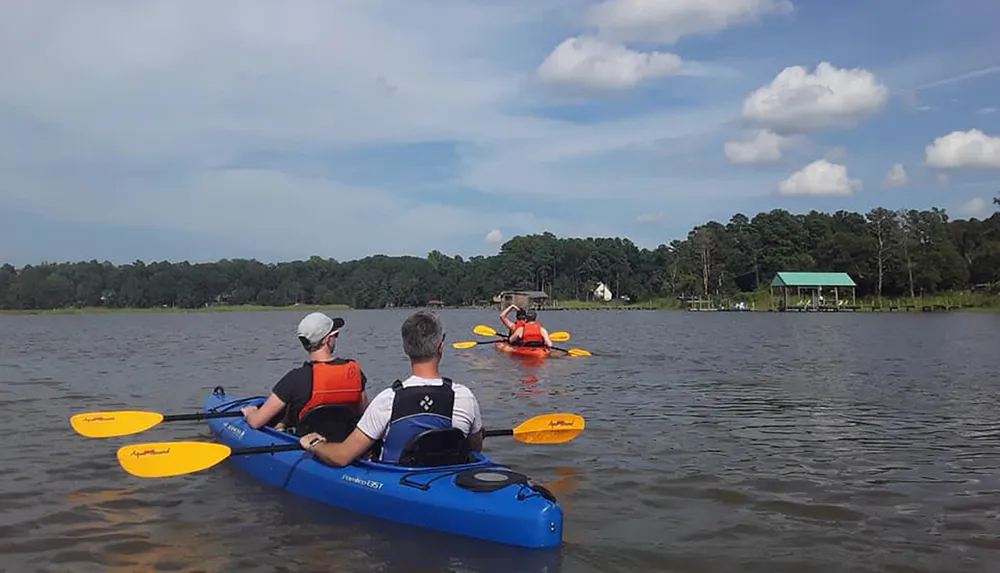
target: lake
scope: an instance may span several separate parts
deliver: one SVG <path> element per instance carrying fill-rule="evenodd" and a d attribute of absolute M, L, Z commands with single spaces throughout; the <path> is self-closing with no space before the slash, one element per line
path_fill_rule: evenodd
<path fill-rule="evenodd" d="M 566 410 L 586 417 L 587 429 L 571 443 L 552 446 L 526 445 L 505 437 L 487 439 L 487 454 L 549 485 L 566 509 L 564 544 L 556 551 L 538 552 L 483 543 L 386 523 L 322 506 L 256 483 L 226 463 L 196 474 L 159 480 L 136 479 L 119 468 L 114 451 L 123 444 L 151 441 L 212 439 L 204 422 L 168 422 L 140 435 L 102 440 L 86 439 L 73 433 L 67 419 L 76 412 L 115 409 L 150 409 L 168 414 L 196 412 L 216 384 L 235 394 L 266 394 L 278 378 L 306 357 L 293 333 L 304 312 L 0 316 L 0 429 L 6 437 L 0 474 L 0 564 L 8 571 L 427 571 L 890 572 L 994 571 L 1000 555 L 1000 315 L 916 313 L 888 314 L 820 314 L 575 311 L 539 313 L 548 330 L 572 333 L 564 347 L 585 348 L 601 356 L 551 359 L 535 365 L 498 353 L 489 345 L 457 351 L 449 343 L 480 338 L 470 332 L 475 324 L 500 325 L 495 311 L 443 310 L 449 345 L 442 371 L 478 394 L 487 428 L 510 427 L 536 414 Z M 347 319 L 336 353 L 361 360 L 372 396 L 409 371 L 399 340 L 399 327 L 411 310 L 331 312 Z"/>

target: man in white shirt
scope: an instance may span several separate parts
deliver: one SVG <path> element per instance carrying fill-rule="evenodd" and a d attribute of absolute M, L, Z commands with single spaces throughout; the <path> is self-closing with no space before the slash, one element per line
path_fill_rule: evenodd
<path fill-rule="evenodd" d="M 404 351 L 411 361 L 411 376 L 403 382 L 398 381 L 377 395 L 371 402 L 352 433 L 342 443 L 326 442 L 320 434 L 309 433 L 299 440 L 303 448 L 312 452 L 321 460 L 334 466 L 345 466 L 359 458 L 379 440 L 383 442 L 378 461 L 397 463 L 405 445 L 415 436 L 426 430 L 435 429 L 459 428 L 465 436 L 470 450 L 482 452 L 483 428 L 478 401 L 468 387 L 440 376 L 439 365 L 443 355 L 445 335 L 440 320 L 430 311 L 418 311 L 403 323 L 401 330 Z"/>

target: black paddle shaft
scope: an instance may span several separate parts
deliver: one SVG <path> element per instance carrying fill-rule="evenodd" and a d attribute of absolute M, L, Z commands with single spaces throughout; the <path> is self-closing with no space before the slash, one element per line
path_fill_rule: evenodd
<path fill-rule="evenodd" d="M 262 446 L 242 448 L 236 448 L 231 451 L 231 456 L 284 452 L 287 451 L 293 451 L 302 449 L 299 443 L 291 444 L 267 446 Z M 509 436 L 514 434 L 513 429 L 501 429 L 499 430 L 489 430 L 485 431 L 485 436 Z"/>
<path fill-rule="evenodd" d="M 239 411 L 227 411 L 223 412 L 203 413 L 169 415 L 164 415 L 163 422 L 178 421 L 193 421 L 217 418 L 230 418 L 241 417 L 244 415 Z"/>

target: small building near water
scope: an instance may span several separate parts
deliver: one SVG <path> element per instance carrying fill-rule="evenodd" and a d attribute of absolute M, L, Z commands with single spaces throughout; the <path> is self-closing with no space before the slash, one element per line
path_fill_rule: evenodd
<path fill-rule="evenodd" d="M 548 294 L 543 291 L 515 290 L 502 292 L 493 299 L 493 302 L 502 308 L 512 304 L 524 309 L 542 307 L 547 303 L 549 298 Z"/>
<path fill-rule="evenodd" d="M 853 310 L 856 306 L 856 283 L 847 273 L 839 272 L 778 272 L 770 285 L 777 310 L 786 311 Z"/>
<path fill-rule="evenodd" d="M 427 307 L 436 308 L 442 308 L 446 305 L 445 304 L 442 300 L 432 299 L 427 302 Z"/>

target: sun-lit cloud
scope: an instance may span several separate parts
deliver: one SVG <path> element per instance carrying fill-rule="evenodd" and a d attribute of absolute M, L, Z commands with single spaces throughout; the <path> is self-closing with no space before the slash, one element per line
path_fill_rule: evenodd
<path fill-rule="evenodd" d="M 1000 137 L 989 135 L 977 129 L 966 131 L 954 131 L 948 134 L 937 138 L 925 148 L 926 163 L 931 167 L 951 169 L 1000 169 Z"/>
<path fill-rule="evenodd" d="M 849 178 L 846 166 L 832 163 L 822 159 L 811 163 L 781 182 L 777 191 L 782 195 L 841 196 L 849 196 L 861 189 L 862 183 L 858 180 Z"/>
<path fill-rule="evenodd" d="M 768 84 L 758 89 L 748 96 L 743 105 L 742 114 L 745 121 L 780 132 L 799 133 L 829 128 L 852 126 L 882 110 L 888 101 L 889 89 L 870 71 L 863 69 L 845 69 L 837 67 L 828 62 L 820 62 L 812 72 L 802 66 L 791 66 L 784 69 Z"/>
<path fill-rule="evenodd" d="M 683 64 L 681 58 L 671 53 L 634 51 L 623 46 L 588 37 L 574 37 L 565 40 L 543 61 L 538 70 L 539 77 L 546 81 L 604 90 L 617 90 L 631 88 L 646 81 L 666 77 L 679 72 Z"/>

